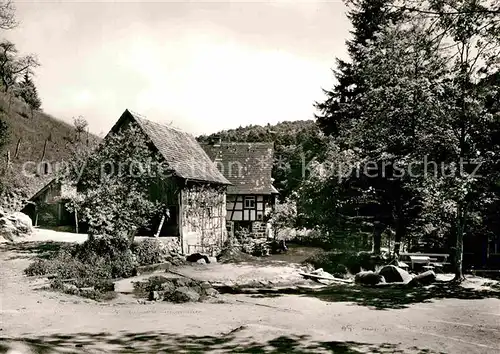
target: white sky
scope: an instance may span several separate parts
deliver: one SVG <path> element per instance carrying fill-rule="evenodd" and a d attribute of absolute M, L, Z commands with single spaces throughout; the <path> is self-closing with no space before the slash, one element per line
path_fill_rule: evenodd
<path fill-rule="evenodd" d="M 323 99 L 321 88 L 330 88 L 333 82 L 331 71 L 336 56 L 345 57 L 345 40 L 348 36 L 349 23 L 345 16 L 345 7 L 341 0 L 319 1 L 281 1 L 275 2 L 207 2 L 203 1 L 179 2 L 167 1 L 133 2 L 127 1 L 16 1 L 17 17 L 22 25 L 4 34 L 16 44 L 21 53 L 36 53 L 42 65 L 37 71 L 36 81 L 45 112 L 70 122 L 73 116 L 83 115 L 89 122 L 91 130 L 96 133 L 107 132 L 127 107 L 155 121 L 168 123 L 197 135 L 250 124 L 264 124 L 287 120 L 310 119 L 314 115 L 313 101 Z"/>

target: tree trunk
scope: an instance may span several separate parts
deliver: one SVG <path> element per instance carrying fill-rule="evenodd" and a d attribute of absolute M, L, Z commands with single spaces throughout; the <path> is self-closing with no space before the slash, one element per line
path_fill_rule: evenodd
<path fill-rule="evenodd" d="M 134 228 L 130 230 L 129 231 L 126 236 L 127 236 L 128 240 L 129 248 L 131 247 L 134 242 L 136 233 L 137 233 L 137 228 Z"/>
<path fill-rule="evenodd" d="M 466 207 L 461 203 L 458 205 L 457 216 L 453 233 L 454 239 L 452 251 L 453 259 L 453 267 L 455 275 L 453 281 L 460 282 L 465 279 L 463 273 L 463 241 L 465 228 L 466 216 Z"/>
<path fill-rule="evenodd" d="M 10 150 L 7 150 L 6 166 L 6 170 L 8 170 L 10 168 L 11 160 Z"/>
<path fill-rule="evenodd" d="M 459 282 L 463 280 L 464 280 L 463 270 L 462 266 L 463 262 L 463 233 L 459 232 L 456 236 L 457 240 L 456 241 L 456 247 L 454 247 L 454 272 L 455 276 L 453 280 Z"/>
<path fill-rule="evenodd" d="M 399 256 L 401 248 L 401 243 L 404 238 L 405 238 L 406 234 L 406 227 L 403 221 L 397 221 L 395 236 L 394 250 L 394 254 L 395 256 Z"/>
<path fill-rule="evenodd" d="M 48 139 L 46 139 L 44 145 L 42 155 L 40 160 L 42 163 L 45 157 L 46 151 L 46 150 Z"/>
<path fill-rule="evenodd" d="M 11 107 L 12 99 L 12 95 L 9 94 L 9 98 L 8 109 L 10 115 L 11 112 Z M 7 86 L 5 86 L 5 92 L 7 92 Z"/>
<path fill-rule="evenodd" d="M 18 158 L 19 150 L 20 150 L 21 138 L 19 138 L 17 143 L 15 152 L 14 159 L 17 159 Z"/>
<path fill-rule="evenodd" d="M 384 230 L 384 226 L 380 224 L 376 224 L 374 228 L 373 237 L 373 248 L 372 252 L 375 254 L 380 254 L 381 252 L 381 244 L 382 234 Z"/>
<path fill-rule="evenodd" d="M 75 210 L 75 230 L 78 235 L 79 232 L 78 221 L 78 217 L 76 207 Z"/>

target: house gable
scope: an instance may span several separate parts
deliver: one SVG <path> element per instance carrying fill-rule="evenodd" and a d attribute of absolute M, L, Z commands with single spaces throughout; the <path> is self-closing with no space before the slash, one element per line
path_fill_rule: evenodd
<path fill-rule="evenodd" d="M 203 148 L 222 174 L 230 181 L 232 185 L 228 187 L 227 194 L 264 195 L 268 195 L 279 194 L 272 183 L 272 175 L 274 148 L 273 143 L 226 143 L 222 142 L 217 144 L 202 144 Z"/>
<path fill-rule="evenodd" d="M 126 110 L 109 133 L 115 133 L 131 124 L 135 124 L 139 127 L 172 169 L 174 174 L 181 179 L 225 185 L 229 185 L 230 183 L 213 164 L 209 157 L 192 135 L 174 128 L 148 120 L 135 113 Z"/>

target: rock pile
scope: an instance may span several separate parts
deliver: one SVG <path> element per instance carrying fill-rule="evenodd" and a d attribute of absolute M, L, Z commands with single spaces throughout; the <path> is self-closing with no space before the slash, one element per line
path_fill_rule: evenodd
<path fill-rule="evenodd" d="M 378 275 L 382 275 L 387 283 L 403 283 L 407 284 L 408 283 L 412 280 L 412 276 L 406 271 L 403 269 L 393 265 L 387 265 L 383 267 L 378 271 Z"/>
<path fill-rule="evenodd" d="M 376 285 L 380 283 L 385 283 L 385 280 L 383 276 L 376 273 L 372 271 L 361 271 L 355 275 L 355 283 L 363 285 Z"/>
<path fill-rule="evenodd" d="M 414 286 L 423 285 L 429 285 L 436 281 L 436 275 L 434 271 L 430 270 L 429 270 L 417 275 L 411 280 L 409 284 Z"/>
<path fill-rule="evenodd" d="M 162 300 L 177 303 L 205 301 L 206 299 L 215 297 L 218 295 L 218 291 L 213 288 L 210 283 L 187 278 L 168 278 L 160 276 L 155 276 L 143 282 L 138 282 L 134 284 L 134 288 L 139 295 L 146 295 L 150 301 L 157 301 Z"/>
<path fill-rule="evenodd" d="M 174 266 L 178 266 L 182 265 L 186 263 L 185 257 L 174 251 L 169 251 L 171 252 L 168 252 L 164 259 L 164 263 L 169 263 Z"/>
<path fill-rule="evenodd" d="M 11 214 L 8 214 L 1 210 L 0 211 L 0 242 L 7 240 L 8 241 L 15 241 L 16 238 L 26 236 L 32 233 L 33 229 L 32 221 L 29 216 L 20 212 L 16 212 Z"/>
<path fill-rule="evenodd" d="M 368 271 L 362 271 L 356 274 L 355 281 L 358 284 L 371 286 L 381 284 L 388 284 L 393 283 L 394 285 L 413 286 L 429 285 L 436 281 L 436 274 L 431 270 L 425 272 L 414 276 L 401 268 L 392 265 L 388 265 L 381 268 L 378 272 Z"/>

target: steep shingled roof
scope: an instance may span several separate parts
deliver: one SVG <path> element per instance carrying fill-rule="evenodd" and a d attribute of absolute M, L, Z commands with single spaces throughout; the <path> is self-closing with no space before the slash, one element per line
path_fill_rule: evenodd
<path fill-rule="evenodd" d="M 228 194 L 278 194 L 278 192 L 272 184 L 272 175 L 274 148 L 273 143 L 222 143 L 216 144 L 200 144 L 204 149 L 220 171 L 232 184 L 227 191 Z"/>
<path fill-rule="evenodd" d="M 112 129 L 112 131 L 116 131 L 128 120 L 135 121 L 149 138 L 161 154 L 177 176 L 185 179 L 222 184 L 230 184 L 230 182 L 221 174 L 200 145 L 192 135 L 181 130 L 151 121 L 135 113 L 126 110 Z"/>

